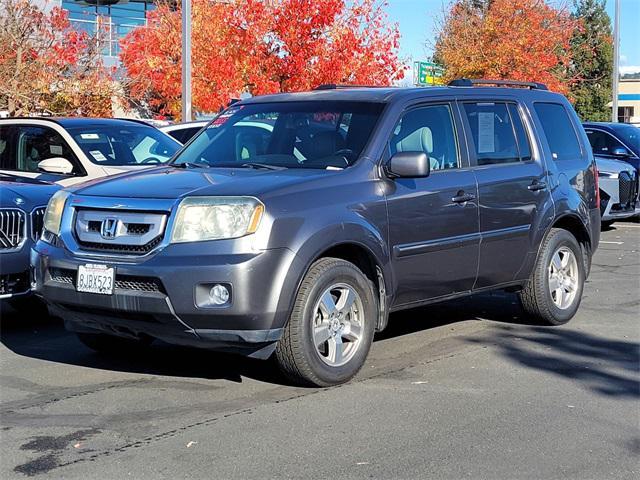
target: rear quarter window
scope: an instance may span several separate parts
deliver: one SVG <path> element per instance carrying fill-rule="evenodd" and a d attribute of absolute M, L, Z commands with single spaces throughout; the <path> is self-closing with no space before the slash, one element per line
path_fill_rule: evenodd
<path fill-rule="evenodd" d="M 563 105 L 555 103 L 549 103 L 535 102 L 534 107 L 543 129 L 554 161 L 573 160 L 582 158 L 582 152 L 577 134 L 566 109 Z"/>

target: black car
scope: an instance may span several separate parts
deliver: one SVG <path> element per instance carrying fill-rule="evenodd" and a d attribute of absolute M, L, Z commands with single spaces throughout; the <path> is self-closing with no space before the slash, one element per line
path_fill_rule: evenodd
<path fill-rule="evenodd" d="M 118 353 L 123 348 L 138 348 L 156 338 L 174 343 L 235 352 L 259 358 L 275 357 L 284 372 L 299 383 L 325 386 L 347 381 L 363 366 L 375 332 L 385 329 L 390 312 L 495 289 L 517 290 L 529 319 L 552 325 L 564 324 L 576 314 L 593 254 L 599 243 L 600 216 L 595 162 L 587 138 L 568 100 L 537 83 L 460 80 L 445 87 L 407 89 L 324 86 L 311 92 L 265 96 L 241 101 L 225 110 L 182 149 L 170 165 L 79 186 L 56 194 L 47 208 L 44 233 L 33 252 L 37 291 L 74 332 L 91 348 Z"/>
<path fill-rule="evenodd" d="M 595 156 L 613 160 L 618 160 L 626 162 L 630 164 L 638 171 L 640 171 L 640 128 L 629 124 L 608 122 L 585 122 L 583 125 Z"/>
<path fill-rule="evenodd" d="M 9 299 L 13 301 L 30 293 L 29 256 L 30 249 L 38 239 L 42 232 L 45 208 L 50 198 L 60 187 L 54 184 L 24 177 L 0 173 L 0 299 Z"/>

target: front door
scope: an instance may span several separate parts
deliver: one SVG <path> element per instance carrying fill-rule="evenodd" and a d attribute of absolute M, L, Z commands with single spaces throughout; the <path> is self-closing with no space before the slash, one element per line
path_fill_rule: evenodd
<path fill-rule="evenodd" d="M 417 106 L 406 111 L 397 125 L 389 143 L 390 156 L 397 152 L 415 151 L 427 153 L 431 164 L 431 174 L 425 178 L 401 178 L 390 180 L 387 195 L 390 247 L 397 289 L 393 306 L 405 305 L 470 290 L 476 278 L 479 246 L 477 190 L 475 177 L 460 154 L 460 126 L 450 103 Z"/>

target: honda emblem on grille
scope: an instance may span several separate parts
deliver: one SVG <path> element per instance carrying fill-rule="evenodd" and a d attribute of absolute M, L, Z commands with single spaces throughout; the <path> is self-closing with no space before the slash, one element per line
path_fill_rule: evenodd
<path fill-rule="evenodd" d="M 113 239 L 116 237 L 118 225 L 118 219 L 111 217 L 102 219 L 100 232 L 101 236 L 105 239 Z"/>

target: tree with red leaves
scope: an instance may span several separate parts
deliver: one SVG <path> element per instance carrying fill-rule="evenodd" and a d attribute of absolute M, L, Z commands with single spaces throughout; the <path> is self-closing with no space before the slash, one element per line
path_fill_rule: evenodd
<path fill-rule="evenodd" d="M 35 113 L 43 114 L 98 116 L 111 115 L 112 99 L 116 88 L 108 72 L 102 65 L 98 40 L 72 28 L 65 10 L 55 7 L 46 12 L 27 0 L 0 0 L 0 110 L 7 110 L 11 116 L 27 115 Z"/>
<path fill-rule="evenodd" d="M 570 42 L 574 31 L 580 27 L 579 20 L 572 18 L 568 9 L 557 2 L 553 5 L 543 0 L 456 0 L 442 17 L 435 47 L 435 57 L 446 67 L 446 80 L 462 77 L 471 78 L 510 79 L 546 83 L 551 90 L 567 93 L 572 82 L 576 80 L 569 73 L 571 58 Z"/>
<path fill-rule="evenodd" d="M 193 101 L 195 109 L 202 111 L 216 111 L 243 92 L 254 94 L 307 90 L 323 83 L 343 83 L 387 85 L 404 76 L 404 70 L 397 54 L 399 39 L 398 26 L 389 24 L 382 4 L 374 0 L 357 0 L 348 3 L 343 0 L 241 0 L 222 2 L 206 0 L 192 0 L 192 39 Z M 161 2 L 149 15 L 147 25 L 133 30 L 121 43 L 121 59 L 128 77 L 129 92 L 132 97 L 149 103 L 156 112 L 179 117 L 181 86 L 181 13 L 179 5 Z"/>

